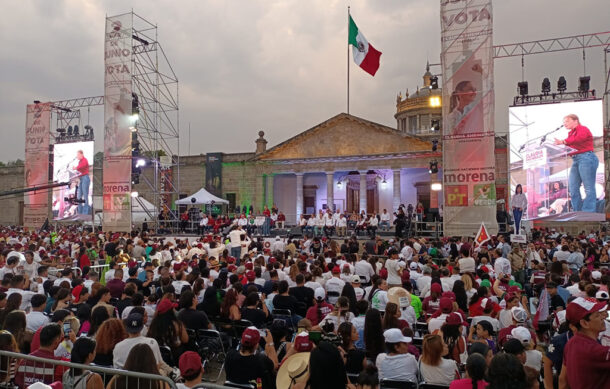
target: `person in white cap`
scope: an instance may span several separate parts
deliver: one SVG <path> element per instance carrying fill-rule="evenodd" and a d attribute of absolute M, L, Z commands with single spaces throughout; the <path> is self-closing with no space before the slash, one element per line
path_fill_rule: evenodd
<path fill-rule="evenodd" d="M 533 348 L 533 343 L 530 331 L 524 327 L 515 327 L 511 332 L 512 338 L 519 340 L 525 349 L 526 361 L 524 365 L 529 366 L 539 372 L 542 368 L 542 353 L 539 351 Z"/>
<path fill-rule="evenodd" d="M 412 354 L 408 353 L 408 348 L 413 338 L 403 336 L 402 332 L 397 327 L 384 331 L 384 337 L 386 346 L 388 353 L 382 353 L 377 356 L 375 365 L 379 368 L 379 380 L 383 379 L 414 382 L 417 382 L 417 374 L 418 372 L 417 361 Z"/>
<path fill-rule="evenodd" d="M 351 276 L 351 284 L 354 289 L 355 294 L 356 296 L 356 300 L 359 301 L 363 299 L 365 293 L 363 288 L 361 288 L 361 281 L 360 276 L 354 274 L 354 275 Z"/>

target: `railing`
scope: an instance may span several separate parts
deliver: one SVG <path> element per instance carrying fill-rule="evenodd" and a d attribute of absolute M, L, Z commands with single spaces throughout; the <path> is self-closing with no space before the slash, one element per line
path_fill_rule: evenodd
<path fill-rule="evenodd" d="M 160 384 L 158 387 L 162 387 L 166 385 L 171 389 L 177 389 L 176 382 L 166 376 L 136 372 L 93 365 L 87 365 L 79 364 L 58 360 L 54 360 L 23 354 L 5 351 L 0 351 L 0 375 L 7 377 L 8 382 L 0 383 L 0 388 L 18 388 L 18 386 L 13 384 L 14 377 L 19 371 L 19 365 L 25 361 L 30 361 L 36 364 L 23 369 L 25 387 L 41 379 L 35 377 L 42 375 L 35 373 L 46 372 L 44 381 L 48 383 L 54 382 L 54 376 L 57 368 L 64 367 L 63 371 L 69 370 L 72 379 L 74 379 L 74 368 L 80 369 L 84 372 L 89 372 L 98 373 L 101 377 L 105 387 L 113 389 L 118 389 L 115 378 L 114 386 L 107 386 L 113 377 L 124 377 L 136 379 L 136 384 L 129 386 L 137 389 L 141 388 L 143 389 L 151 383 L 156 382 Z M 196 388 L 211 389 L 229 389 L 229 387 L 206 382 L 202 382 Z M 7 366 L 9 371 L 1 368 Z M 16 362 L 16 368 L 12 367 Z M 9 363 L 5 363 L 8 359 Z"/>

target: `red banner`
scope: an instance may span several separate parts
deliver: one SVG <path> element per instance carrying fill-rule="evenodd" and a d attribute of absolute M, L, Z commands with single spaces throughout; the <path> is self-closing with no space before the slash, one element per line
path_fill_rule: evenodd
<path fill-rule="evenodd" d="M 49 184 L 49 159 L 50 125 L 51 114 L 50 109 L 50 103 L 27 104 L 26 125 L 25 150 L 25 163 L 24 172 L 25 188 L 31 188 Z M 49 195 L 48 189 L 39 191 L 26 192 L 24 196 L 24 226 L 28 228 L 39 228 L 45 221 L 49 213 L 48 201 Z"/>

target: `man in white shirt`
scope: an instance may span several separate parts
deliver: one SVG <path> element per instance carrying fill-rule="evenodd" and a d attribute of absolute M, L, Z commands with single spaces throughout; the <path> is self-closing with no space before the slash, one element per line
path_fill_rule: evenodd
<path fill-rule="evenodd" d="M 375 273 L 375 272 L 372 266 L 369 262 L 358 257 L 358 259 L 354 266 L 354 273 L 360 277 L 364 278 L 364 284 L 369 285 L 371 278 Z"/>
<path fill-rule="evenodd" d="M 390 228 L 390 223 L 391 217 L 389 213 L 388 214 L 387 209 L 383 209 L 383 211 L 381 215 L 380 216 L 380 222 L 379 227 L 384 231 L 388 231 Z"/>
<path fill-rule="evenodd" d="M 374 212 L 372 216 L 370 216 L 367 222 L 367 231 L 371 237 L 373 239 L 376 233 L 379 221 L 376 213 Z"/>
<path fill-rule="evenodd" d="M 201 235 L 207 232 L 209 219 L 208 218 L 207 214 L 202 214 L 202 216 L 199 221 L 199 234 Z"/>
<path fill-rule="evenodd" d="M 47 324 L 50 320 L 48 316 L 44 314 L 44 310 L 46 306 L 46 297 L 42 294 L 37 294 L 32 296 L 31 300 L 31 304 L 32 308 L 31 312 L 26 315 L 26 329 L 35 333 L 38 329 Z"/>
<path fill-rule="evenodd" d="M 337 218 L 336 223 L 336 231 L 338 236 L 345 236 L 347 231 L 347 218 L 342 214 Z"/>
<path fill-rule="evenodd" d="M 421 295 L 421 291 L 426 290 L 430 288 L 431 280 L 431 270 L 430 268 L 426 266 L 423 270 L 423 274 L 416 282 L 417 289 L 420 291 L 420 295 Z"/>
<path fill-rule="evenodd" d="M 506 258 L 502 256 L 502 249 L 498 248 L 489 252 L 494 259 L 495 257 L 494 267 L 494 271 L 496 275 L 500 276 L 500 274 L 505 274 L 510 275 L 512 274 L 511 265 L 510 261 Z"/>
<path fill-rule="evenodd" d="M 16 293 L 21 294 L 22 298 L 21 304 L 19 309 L 26 311 L 31 307 L 30 302 L 32 297 L 35 293 L 28 290 L 24 290 L 26 287 L 26 285 L 29 286 L 29 281 L 22 275 L 15 275 L 10 282 L 10 286 L 6 294 L 7 299 L 11 294 Z"/>
<path fill-rule="evenodd" d="M 470 255 L 469 251 L 467 247 L 463 247 L 460 251 L 460 255 L 461 257 L 458 261 L 458 266 L 461 274 L 465 274 L 469 273 L 474 274 L 476 270 L 476 263 L 474 259 Z"/>
<path fill-rule="evenodd" d="M 354 274 L 351 278 L 351 284 L 354 289 L 356 297 L 356 300 L 359 301 L 363 299 L 364 295 L 364 289 L 361 288 L 361 280 L 359 276 Z"/>
<path fill-rule="evenodd" d="M 333 215 L 329 209 L 326 214 L 325 212 L 323 219 L 324 221 L 324 233 L 326 237 L 330 237 L 334 232 L 336 220 L 334 219 Z"/>
<path fill-rule="evenodd" d="M 144 326 L 144 322 L 146 321 L 146 313 L 143 315 L 136 312 L 131 312 L 125 321 L 128 337 L 115 345 L 113 353 L 113 364 L 114 368 L 121 369 L 123 368 L 130 351 L 135 345 L 143 343 L 149 345 L 158 364 L 163 362 L 158 343 L 155 339 L 142 336 L 141 332 Z"/>
<path fill-rule="evenodd" d="M 406 242 L 406 243 L 402 249 L 400 254 L 402 258 L 405 262 L 409 262 L 412 258 L 414 253 L 414 249 L 412 247 L 412 243 L 410 242 Z"/>
<path fill-rule="evenodd" d="M 276 236 L 275 241 L 271 246 L 271 253 L 280 252 L 284 253 L 285 249 L 285 245 L 286 246 L 282 239 L 278 236 Z"/>
<path fill-rule="evenodd" d="M 40 265 L 39 263 L 35 261 L 34 254 L 32 251 L 26 251 L 25 256 L 25 261 L 19 265 L 23 267 L 23 273 L 27 275 L 29 279 L 32 279 L 37 276 L 37 272 L 38 268 Z"/>
<path fill-rule="evenodd" d="M 341 270 L 339 266 L 335 266 L 332 270 L 332 276 L 325 284 L 325 290 L 326 288 L 328 302 L 333 305 L 337 302 L 338 298 L 343 290 L 345 283 L 340 277 Z"/>
<path fill-rule="evenodd" d="M 241 225 L 239 225 L 229 233 L 229 237 L 231 246 L 231 256 L 237 259 L 237 265 L 239 265 L 241 250 L 241 236 L 245 236 L 246 232 L 243 230 Z"/>

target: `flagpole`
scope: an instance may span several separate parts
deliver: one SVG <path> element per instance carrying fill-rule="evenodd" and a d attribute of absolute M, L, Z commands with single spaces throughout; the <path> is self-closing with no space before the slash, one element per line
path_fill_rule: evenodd
<path fill-rule="evenodd" d="M 350 6 L 348 6 L 348 33 L 347 54 L 347 114 L 349 115 L 350 111 L 349 104 L 349 100 L 350 92 L 349 94 L 350 84 L 350 67 L 349 48 L 350 44 L 349 43 L 349 31 L 350 23 L 349 25 L 350 19 Z"/>

